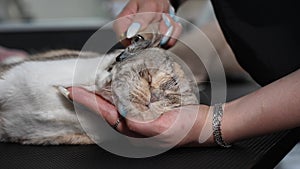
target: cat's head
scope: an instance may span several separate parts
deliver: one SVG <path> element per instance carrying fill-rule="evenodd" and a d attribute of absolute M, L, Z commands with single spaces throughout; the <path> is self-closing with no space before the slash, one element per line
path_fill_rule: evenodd
<path fill-rule="evenodd" d="M 109 73 L 110 79 L 103 84 L 103 81 L 98 81 L 98 86 L 102 86 L 98 89 L 98 93 L 115 105 L 121 114 L 140 120 L 153 120 L 163 113 L 177 107 L 185 105 L 196 104 L 198 103 L 196 86 L 191 79 L 191 74 L 187 74 L 176 60 L 173 54 L 165 50 L 158 48 L 147 48 L 146 45 L 133 52 L 123 58 L 118 60 L 110 66 L 107 70 Z M 122 54 L 118 56 L 119 58 Z"/>

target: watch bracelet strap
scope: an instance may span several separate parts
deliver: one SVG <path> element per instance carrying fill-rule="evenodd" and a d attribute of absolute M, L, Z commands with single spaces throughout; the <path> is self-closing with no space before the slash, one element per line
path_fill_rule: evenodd
<path fill-rule="evenodd" d="M 231 147 L 231 145 L 225 142 L 222 137 L 221 127 L 221 123 L 223 115 L 223 104 L 221 103 L 217 103 L 219 104 L 215 104 L 213 110 L 213 124 L 212 122 L 213 130 L 213 134 L 215 143 L 222 147 L 227 148 Z"/>

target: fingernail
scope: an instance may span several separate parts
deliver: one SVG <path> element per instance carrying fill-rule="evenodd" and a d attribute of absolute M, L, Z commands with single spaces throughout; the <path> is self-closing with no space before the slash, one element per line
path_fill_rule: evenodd
<path fill-rule="evenodd" d="M 166 33 L 162 39 L 160 43 L 160 45 L 164 45 L 168 42 L 173 31 L 173 26 L 169 27 L 169 28 Z"/>
<path fill-rule="evenodd" d="M 141 26 L 141 24 L 136 22 L 135 22 L 131 24 L 128 29 L 126 35 L 127 38 L 131 38 L 137 34 Z"/>
<path fill-rule="evenodd" d="M 163 13 L 162 16 L 163 20 L 167 27 L 170 27 L 171 25 L 170 19 L 167 17 L 165 13 Z"/>
<path fill-rule="evenodd" d="M 175 14 L 175 10 L 173 6 L 170 6 L 169 11 L 170 16 L 173 18 L 174 18 Z"/>
<path fill-rule="evenodd" d="M 126 117 L 127 113 L 127 112 L 124 106 L 123 105 L 119 105 L 119 113 L 124 117 Z"/>
<path fill-rule="evenodd" d="M 61 86 L 58 86 L 57 88 L 60 93 L 66 98 L 69 100 L 71 100 L 69 96 L 70 92 L 65 88 Z"/>
<path fill-rule="evenodd" d="M 179 17 L 175 16 L 174 15 L 173 19 L 175 22 L 179 22 Z"/>

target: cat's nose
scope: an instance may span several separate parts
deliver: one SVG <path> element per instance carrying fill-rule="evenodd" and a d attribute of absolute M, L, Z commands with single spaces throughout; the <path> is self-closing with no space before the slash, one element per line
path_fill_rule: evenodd
<path fill-rule="evenodd" d="M 151 91 L 151 96 L 150 101 L 151 103 L 159 101 L 161 98 L 161 91 L 158 89 L 153 89 L 153 88 L 149 91 Z"/>

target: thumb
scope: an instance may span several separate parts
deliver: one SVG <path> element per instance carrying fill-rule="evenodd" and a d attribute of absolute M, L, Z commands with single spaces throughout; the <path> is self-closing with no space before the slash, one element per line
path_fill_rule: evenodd
<path fill-rule="evenodd" d="M 161 19 L 161 13 L 166 12 L 168 12 L 169 6 L 170 6 L 168 2 L 169 1 L 143 1 L 138 4 L 138 9 L 137 13 L 134 16 L 131 24 L 128 28 L 126 35 L 127 38 L 131 38 L 137 34 L 138 32 L 143 31 L 152 23 L 159 22 Z"/>
<path fill-rule="evenodd" d="M 67 89 L 69 92 L 69 98 L 78 103 L 86 107 L 102 116 L 107 121 L 111 124 L 113 124 L 116 118 L 117 119 L 118 117 L 118 113 L 116 108 L 105 100 L 100 97 L 101 96 L 95 95 L 95 94 L 85 90 L 85 89 L 78 87 L 71 87 Z"/>
<path fill-rule="evenodd" d="M 137 11 L 138 9 L 138 5 L 136 1 L 129 1 L 128 3 L 117 17 L 113 24 L 113 28 L 118 36 L 121 36 L 125 34 L 128 28 L 132 22 L 134 15 Z M 117 37 L 119 38 L 121 37 Z"/>

